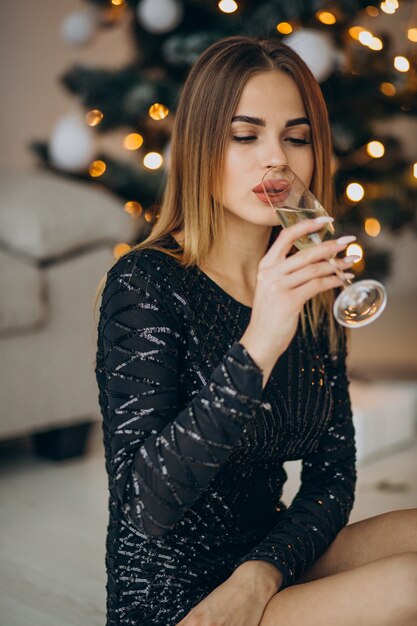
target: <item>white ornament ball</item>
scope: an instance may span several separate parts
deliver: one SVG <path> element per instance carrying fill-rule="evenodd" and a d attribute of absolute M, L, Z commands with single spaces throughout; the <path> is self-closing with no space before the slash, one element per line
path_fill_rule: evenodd
<path fill-rule="evenodd" d="M 142 26 L 151 33 L 158 34 L 169 32 L 177 27 L 181 21 L 183 16 L 183 7 L 181 3 L 176 0 L 142 0 L 137 7 L 137 17 Z"/>
<path fill-rule="evenodd" d="M 59 120 L 54 127 L 49 143 L 49 152 L 51 160 L 56 167 L 65 171 L 76 172 L 84 170 L 90 163 L 94 155 L 94 143 L 92 133 L 90 129 L 80 115 L 68 114 Z"/>
<path fill-rule="evenodd" d="M 331 39 L 328 35 L 309 29 L 302 29 L 296 31 L 285 37 L 284 42 L 296 52 L 297 52 L 311 70 L 318 82 L 322 82 L 332 73 L 337 61 L 337 53 L 334 47 Z"/>
<path fill-rule="evenodd" d="M 97 10 L 93 9 L 86 9 L 86 10 L 74 12 L 65 17 L 61 25 L 61 35 L 64 41 L 69 44 L 75 46 L 82 45 L 89 42 L 97 29 L 99 21 L 99 14 Z"/>

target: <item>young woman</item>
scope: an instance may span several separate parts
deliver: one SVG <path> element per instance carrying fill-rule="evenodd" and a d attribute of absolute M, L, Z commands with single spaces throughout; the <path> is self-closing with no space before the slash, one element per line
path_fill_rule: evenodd
<path fill-rule="evenodd" d="M 330 125 L 320 88 L 302 60 L 283 43 L 234 36 L 213 45 L 198 59 L 186 82 L 178 108 L 172 142 L 171 164 L 160 216 L 150 236 L 118 260 L 106 276 L 100 311 L 96 373 L 99 388 L 110 495 L 106 562 L 108 574 L 107 625 L 215 626 L 284 626 L 417 625 L 417 510 L 398 511 L 347 525 L 354 498 L 356 476 L 354 434 L 345 368 L 346 335 L 333 321 L 332 302 L 340 283 L 327 260 L 347 247 L 349 237 L 296 252 L 293 242 L 323 226 L 311 219 L 282 231 L 270 209 L 255 194 L 266 169 L 283 163 L 291 167 L 328 209 L 332 210 Z M 300 491 L 288 507 L 280 500 L 285 479 L 284 461 L 303 459 Z M 353 258 L 338 261 L 340 268 L 350 269 Z"/>

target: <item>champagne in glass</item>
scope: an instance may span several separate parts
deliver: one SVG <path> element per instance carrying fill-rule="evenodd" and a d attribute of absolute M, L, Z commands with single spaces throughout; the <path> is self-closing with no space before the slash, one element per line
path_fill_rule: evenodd
<path fill-rule="evenodd" d="M 262 180 L 263 193 L 257 194 L 258 198 L 269 205 L 273 210 L 283 228 L 288 227 L 305 219 L 309 219 L 328 215 L 325 209 L 310 191 L 288 166 L 278 166 L 268 169 Z M 333 312 L 338 323 L 347 327 L 356 328 L 366 325 L 374 321 L 385 309 L 387 298 L 385 287 L 379 282 L 369 279 L 363 280 L 353 283 L 345 278 L 337 266 L 333 256 L 329 262 L 343 281 L 343 291 L 339 294 L 334 303 Z M 295 242 L 296 247 L 301 250 L 335 237 L 335 229 L 332 223 L 325 224 L 319 231 L 302 237 Z"/>

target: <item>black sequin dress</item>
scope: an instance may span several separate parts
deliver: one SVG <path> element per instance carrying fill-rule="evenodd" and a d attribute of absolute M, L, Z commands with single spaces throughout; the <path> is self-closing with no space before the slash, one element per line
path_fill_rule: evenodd
<path fill-rule="evenodd" d="M 300 325 L 295 337 L 276 365 L 263 391 L 261 371 L 239 340 L 249 324 L 251 309 L 232 298 L 197 267 L 186 269 L 166 254 L 155 250 L 131 251 L 117 261 L 108 273 L 100 310 L 96 372 L 102 416 L 107 471 L 109 479 L 109 522 L 106 546 L 107 588 L 107 626 L 173 626 L 245 561 L 261 559 L 275 565 L 284 574 L 283 588 L 292 584 L 324 551 L 348 520 L 353 503 L 356 478 L 354 434 L 345 366 L 345 348 L 337 358 L 330 358 L 325 339 L 303 338 Z M 302 486 L 288 508 L 280 499 L 286 477 L 283 462 L 302 458 Z M 169 236 L 165 245 L 176 247 L 176 241 Z"/>

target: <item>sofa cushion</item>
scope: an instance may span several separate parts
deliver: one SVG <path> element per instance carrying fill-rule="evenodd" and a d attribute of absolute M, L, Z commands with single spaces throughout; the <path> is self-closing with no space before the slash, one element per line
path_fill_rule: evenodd
<path fill-rule="evenodd" d="M 0 308 L 0 333 L 9 335 L 16 331 L 33 330 L 40 327 L 47 319 L 47 302 L 45 280 L 43 273 L 39 268 L 23 259 L 0 248 L 0 291 L 1 295 Z"/>
<path fill-rule="evenodd" d="M 0 172 L 0 242 L 8 248 L 38 260 L 43 260 L 61 255 L 100 242 L 107 242 L 111 244 L 121 241 L 132 242 L 144 227 L 142 219 L 133 218 L 123 211 L 123 203 L 99 185 L 89 184 L 58 177 L 54 174 L 42 171 L 4 171 Z"/>

